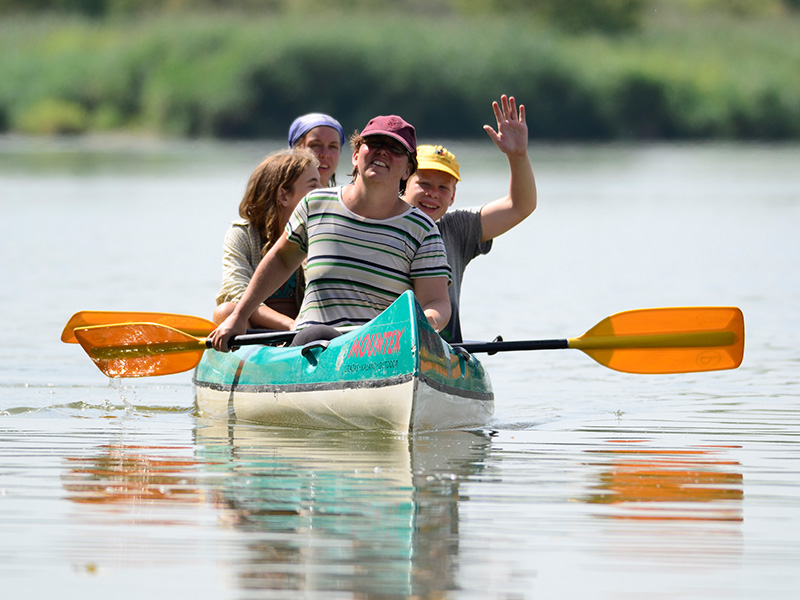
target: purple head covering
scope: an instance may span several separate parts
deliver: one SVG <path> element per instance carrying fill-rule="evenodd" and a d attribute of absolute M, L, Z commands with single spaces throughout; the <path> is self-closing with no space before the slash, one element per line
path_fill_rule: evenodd
<path fill-rule="evenodd" d="M 325 126 L 333 128 L 339 133 L 341 146 L 344 147 L 345 141 L 345 133 L 340 123 L 335 119 L 328 115 L 320 113 L 310 113 L 299 117 L 294 120 L 290 127 L 288 137 L 289 147 L 293 148 L 306 133 L 318 126 Z"/>

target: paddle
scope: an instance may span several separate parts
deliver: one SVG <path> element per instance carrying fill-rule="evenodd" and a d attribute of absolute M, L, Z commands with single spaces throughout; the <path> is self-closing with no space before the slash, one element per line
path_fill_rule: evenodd
<path fill-rule="evenodd" d="M 216 328 L 216 324 L 209 320 L 200 317 L 170 313 L 122 311 L 81 311 L 74 314 L 67 323 L 61 335 L 61 340 L 66 343 L 79 343 L 74 334 L 75 329 L 93 326 L 140 322 L 160 324 L 183 331 L 193 336 L 205 336 L 209 334 Z"/>
<path fill-rule="evenodd" d="M 735 307 L 677 307 L 671 308 L 640 309 L 618 313 L 605 319 L 578 338 L 531 341 L 468 342 L 454 345 L 471 353 L 572 348 L 581 350 L 602 365 L 618 371 L 641 374 L 661 374 L 697 372 L 738 368 L 742 361 L 744 350 L 744 319 L 741 310 Z"/>
<path fill-rule="evenodd" d="M 603 320 L 579 338 L 532 341 L 467 342 L 453 345 L 470 353 L 573 348 L 583 351 L 600 364 L 622 372 L 652 374 L 697 372 L 736 368 L 741 364 L 744 350 L 744 322 L 742 312 L 736 307 L 677 307 L 633 310 L 615 314 Z M 206 341 L 174 328 L 154 323 L 128 323 L 115 325 L 88 327 L 75 330 L 75 336 L 101 371 L 110 377 L 136 377 L 171 374 L 189 370 L 197 365 L 206 347 Z M 268 344 L 291 340 L 295 332 L 269 332 L 234 337 L 230 345 Z"/>
<path fill-rule="evenodd" d="M 74 336 L 102 372 L 110 377 L 139 377 L 173 374 L 193 369 L 199 362 L 203 353 L 209 346 L 207 340 L 196 337 L 185 331 L 157 323 L 121 323 L 74 329 Z M 236 336 L 228 344 L 233 347 L 260 344 L 268 345 L 292 340 L 297 332 L 291 331 L 255 333 Z"/>

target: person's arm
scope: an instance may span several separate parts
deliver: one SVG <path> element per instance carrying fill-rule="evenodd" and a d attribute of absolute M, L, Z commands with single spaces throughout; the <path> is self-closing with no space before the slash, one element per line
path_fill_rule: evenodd
<path fill-rule="evenodd" d="M 525 107 L 521 104 L 517 110 L 515 98 L 504 95 L 500 98 L 502 106 L 494 101 L 492 106 L 497 120 L 497 131 L 485 124 L 484 129 L 496 145 L 507 157 L 510 169 L 509 194 L 483 206 L 481 210 L 482 242 L 488 241 L 506 232 L 520 223 L 534 211 L 537 205 L 537 193 L 534 175 L 528 155 L 528 130 L 525 118 Z"/>
<path fill-rule="evenodd" d="M 451 307 L 448 292 L 448 277 L 426 277 L 413 280 L 413 286 L 415 295 L 427 318 L 432 327 L 438 332 L 449 322 L 451 311 Z"/>
<path fill-rule="evenodd" d="M 285 232 L 260 262 L 244 294 L 234 309 L 232 314 L 209 335 L 213 348 L 219 351 L 229 351 L 228 341 L 232 336 L 246 333 L 248 320 L 265 299 L 275 292 L 280 285 L 287 280 L 303 261 L 305 254 L 297 244 L 289 241 Z"/>
<path fill-rule="evenodd" d="M 223 248 L 223 279 L 221 289 L 216 298 L 218 306 L 225 302 L 225 306 L 214 312 L 215 321 L 221 323 L 231 310 L 230 303 L 239 302 L 253 276 L 255 270 L 252 264 L 258 264 L 251 261 L 251 254 L 256 252 L 259 240 L 250 238 L 252 234 L 250 228 L 234 224 L 229 229 L 226 235 Z M 294 323 L 293 319 L 262 303 L 253 313 L 250 320 L 251 326 L 259 328 L 279 330 L 290 330 Z"/>
<path fill-rule="evenodd" d="M 294 327 L 295 319 L 280 312 L 262 303 L 256 309 L 252 314 L 249 321 L 253 328 L 281 331 L 289 331 Z"/>

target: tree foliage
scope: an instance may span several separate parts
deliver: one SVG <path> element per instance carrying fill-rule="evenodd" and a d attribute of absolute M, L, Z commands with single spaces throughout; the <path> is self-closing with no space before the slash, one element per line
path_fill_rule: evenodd
<path fill-rule="evenodd" d="M 164 13 L 184 13 L 202 11 L 248 11 L 254 13 L 317 13 L 321 11 L 354 12 L 390 12 L 402 15 L 417 14 L 454 15 L 508 15 L 524 19 L 532 18 L 548 22 L 565 30 L 574 32 L 595 31 L 617 33 L 632 31 L 640 26 L 644 13 L 649 9 L 656 10 L 665 0 L 337 0 L 334 4 L 328 0 L 0 0 L 0 14 L 54 12 L 79 14 L 96 18 L 122 15 Z M 666 0 L 667 5 L 679 5 L 690 11 L 712 11 L 745 16 L 783 10 L 800 10 L 800 0 Z"/>
<path fill-rule="evenodd" d="M 162 135 L 240 138 L 282 136 L 295 115 L 315 111 L 332 113 L 351 131 L 372 116 L 389 112 L 402 114 L 428 135 L 442 138 L 484 135 L 479 126 L 492 120 L 489 103 L 503 93 L 513 94 L 527 106 L 532 139 L 800 139 L 799 41 L 795 34 L 798 17 L 720 18 L 714 14 L 696 19 L 646 21 L 642 30 L 618 35 L 570 32 L 530 19 L 480 15 L 446 19 L 407 16 L 400 36 L 396 19 L 368 12 L 349 14 L 177 14 L 99 21 L 94 17 L 4 19 L 0 28 L 0 132 L 45 133 L 77 133 L 102 130 L 145 131 Z M 510 11 L 514 1 L 502 0 Z"/>

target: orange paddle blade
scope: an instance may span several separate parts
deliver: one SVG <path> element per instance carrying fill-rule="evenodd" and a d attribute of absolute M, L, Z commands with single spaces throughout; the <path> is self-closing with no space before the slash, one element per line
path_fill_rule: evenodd
<path fill-rule="evenodd" d="M 190 370 L 198 364 L 206 347 L 205 340 L 196 338 L 182 331 L 156 323 L 125 323 L 121 324 L 87 327 L 74 330 L 75 337 L 89 356 L 103 373 L 109 377 L 140 377 L 173 374 Z"/>
<path fill-rule="evenodd" d="M 676 307 L 634 310 L 618 313 L 603 320 L 580 337 L 569 340 L 569 347 L 582 350 L 599 363 L 616 370 L 631 373 L 654 374 L 697 372 L 738 368 L 744 358 L 744 318 L 740 309 L 735 307 Z"/>
<path fill-rule="evenodd" d="M 164 325 L 187 333 L 193 336 L 204 337 L 210 334 L 217 326 L 212 321 L 195 316 L 169 313 L 124 311 L 79 311 L 72 316 L 66 324 L 61 336 L 62 343 L 77 343 L 78 341 L 74 333 L 75 329 L 95 326 L 128 323 L 154 323 Z"/>

